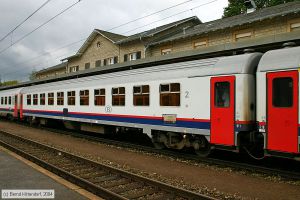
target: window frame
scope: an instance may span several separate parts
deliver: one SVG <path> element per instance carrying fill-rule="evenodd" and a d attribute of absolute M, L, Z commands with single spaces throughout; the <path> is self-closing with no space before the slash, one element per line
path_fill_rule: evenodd
<path fill-rule="evenodd" d="M 39 98 L 40 102 L 39 100 L 40 105 L 45 105 L 46 103 L 46 94 L 44 93 L 40 93 L 39 97 L 40 95 L 40 100 Z"/>
<path fill-rule="evenodd" d="M 126 104 L 126 89 L 125 87 L 113 87 L 111 91 L 112 97 L 112 106 L 125 106 Z M 124 88 L 124 93 L 120 93 L 120 89 L 123 89 Z M 114 93 L 114 89 L 116 89 L 119 91 L 116 93 Z M 124 98 L 124 101 L 121 99 Z M 117 102 L 118 102 L 118 104 L 114 103 Z M 124 103 L 124 104 L 122 103 L 123 101 Z"/>
<path fill-rule="evenodd" d="M 26 97 L 26 105 L 32 105 L 31 102 L 32 104 L 32 99 L 31 94 L 27 94 Z"/>
<path fill-rule="evenodd" d="M 294 105 L 294 86 L 294 81 L 292 77 L 277 77 L 272 80 L 272 107 L 277 108 L 292 108 Z M 282 102 L 277 102 L 276 100 L 278 100 L 278 96 L 282 97 L 282 94 L 275 96 L 277 94 L 278 90 L 276 88 L 275 90 L 275 85 L 274 81 L 281 79 L 279 80 L 288 79 L 292 82 L 289 82 L 289 84 L 292 83 L 292 86 L 288 94 L 291 95 L 289 100 L 290 100 L 289 104 L 287 105 L 279 105 L 277 104 L 280 103 L 282 104 Z M 284 85 L 282 83 L 282 81 L 280 85 Z M 280 90 L 280 92 L 282 91 L 284 90 Z M 285 87 L 284 89 L 286 89 Z M 276 90 L 277 92 L 275 92 Z M 275 105 L 276 103 L 277 105 Z"/>
<path fill-rule="evenodd" d="M 38 105 L 38 94 L 33 94 L 32 97 L 32 105 Z"/>
<path fill-rule="evenodd" d="M 90 100 L 89 95 L 90 97 L 89 93 L 90 95 L 89 89 L 84 89 L 79 91 L 80 101 L 80 106 L 89 106 L 89 98 Z M 82 94 L 83 91 L 83 96 Z M 88 102 L 86 103 L 83 102 Z M 87 95 L 86 93 L 87 91 Z"/>
<path fill-rule="evenodd" d="M 228 81 L 222 81 L 218 82 L 215 82 L 213 88 L 214 86 L 214 106 L 217 108 L 230 108 L 231 100 L 231 87 L 230 89 L 231 83 Z M 224 102 L 224 105 L 220 105 L 220 103 L 217 98 L 218 97 L 220 96 L 217 93 L 217 84 L 226 84 L 226 86 L 228 90 L 228 95 L 225 97 L 228 97 L 228 104 L 227 106 Z"/>
<path fill-rule="evenodd" d="M 150 85 L 135 85 L 137 86 L 133 86 L 133 105 L 136 106 L 150 106 Z M 138 105 L 137 103 L 137 99 L 139 98 L 142 98 L 142 103 L 143 101 L 142 105 Z M 143 92 L 143 87 L 148 87 L 148 92 Z M 140 92 L 134 92 L 136 87 L 137 89 L 138 87 L 140 88 Z M 146 100 L 148 97 L 148 103 L 147 105 L 147 100 Z M 146 99 L 145 97 L 146 95 Z"/>
<path fill-rule="evenodd" d="M 72 91 L 67 91 L 67 105 L 70 106 L 75 106 L 76 104 L 76 91 L 74 90 Z M 75 103 L 70 103 L 70 102 L 74 102 Z"/>
<path fill-rule="evenodd" d="M 98 89 L 94 89 L 94 106 L 105 106 L 106 101 L 105 97 L 106 99 L 106 89 L 104 88 L 98 88 L 100 89 L 96 88 Z M 99 91 L 99 94 L 96 94 L 96 91 Z M 104 95 L 103 92 L 101 95 L 101 91 L 102 92 L 104 91 Z M 98 103 L 99 102 L 101 103 Z"/>
<path fill-rule="evenodd" d="M 47 94 L 48 100 L 48 105 L 52 106 L 52 104 L 53 106 L 55 101 L 54 92 L 50 92 Z"/>
<path fill-rule="evenodd" d="M 56 94 L 56 105 L 59 106 L 64 106 L 64 92 L 62 91 L 58 92 Z"/>
<path fill-rule="evenodd" d="M 161 83 L 159 86 L 159 96 L 160 106 L 163 107 L 180 107 L 181 105 L 181 83 L 177 82 L 174 82 L 170 83 Z M 178 84 L 179 86 L 179 91 L 172 91 L 172 85 L 175 85 L 173 84 Z M 166 95 L 169 99 L 168 105 L 163 105 L 164 102 L 163 97 L 164 99 Z M 167 86 L 168 84 L 168 91 L 162 91 L 162 86 Z M 176 99 L 174 100 L 174 95 L 175 97 L 176 98 L 177 98 L 178 102 L 177 104 Z M 176 96 L 180 95 L 179 96 L 179 97 Z M 170 99 L 171 97 L 171 101 Z M 176 101 L 174 102 L 172 101 Z"/>

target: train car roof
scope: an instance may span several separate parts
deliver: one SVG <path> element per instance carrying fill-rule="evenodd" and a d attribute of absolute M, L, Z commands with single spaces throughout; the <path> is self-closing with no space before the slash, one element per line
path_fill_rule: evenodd
<path fill-rule="evenodd" d="M 16 88 L 4 90 L 0 91 L 0 97 L 1 95 L 12 94 L 17 94 L 21 92 L 23 88 L 24 87 L 19 87 L 21 88 Z"/>
<path fill-rule="evenodd" d="M 258 72 L 273 71 L 277 70 L 298 69 L 300 66 L 300 47 L 289 47 L 285 48 L 274 50 L 269 51 L 265 53 L 262 57 L 260 62 L 258 66 Z"/>
<path fill-rule="evenodd" d="M 109 84 L 109 85 L 116 84 L 134 82 L 142 82 L 146 80 L 148 81 L 163 80 L 181 78 L 188 78 L 210 76 L 240 74 L 255 74 L 257 65 L 262 54 L 260 53 L 252 53 L 248 54 L 245 54 L 233 56 L 212 58 L 206 59 L 183 62 L 162 65 L 156 66 L 109 73 L 85 77 L 63 80 L 58 84 L 55 82 L 38 85 L 35 85 L 24 88 L 23 93 L 40 92 L 42 87 L 44 92 L 45 91 L 65 89 L 84 88 L 88 88 L 100 83 L 96 81 L 102 80 L 101 81 L 102 86 Z"/>

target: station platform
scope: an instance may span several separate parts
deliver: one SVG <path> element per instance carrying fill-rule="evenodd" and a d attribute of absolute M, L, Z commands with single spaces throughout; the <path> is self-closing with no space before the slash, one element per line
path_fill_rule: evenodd
<path fill-rule="evenodd" d="M 82 192 L 83 189 L 81 189 L 57 176 L 30 162 L 26 163 L 22 158 L 0 147 L 0 200 L 1 198 L 1 190 L 12 189 L 23 189 L 34 190 L 38 189 L 45 190 L 54 190 L 55 195 L 55 199 L 59 200 L 70 199 L 74 200 L 97 199 L 101 199 L 86 191 Z M 77 191 L 80 189 L 81 193 Z M 87 196 L 85 193 L 89 193 Z"/>

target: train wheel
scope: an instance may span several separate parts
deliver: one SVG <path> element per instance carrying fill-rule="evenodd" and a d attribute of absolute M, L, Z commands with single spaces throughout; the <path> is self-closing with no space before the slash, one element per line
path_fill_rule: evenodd
<path fill-rule="evenodd" d="M 155 149 L 164 149 L 166 147 L 163 143 L 159 142 L 152 142 Z"/>
<path fill-rule="evenodd" d="M 202 137 L 193 142 L 194 150 L 196 154 L 200 157 L 206 157 L 210 154 L 212 150 L 211 151 L 211 146 L 208 141 L 207 141 L 205 137 Z"/>

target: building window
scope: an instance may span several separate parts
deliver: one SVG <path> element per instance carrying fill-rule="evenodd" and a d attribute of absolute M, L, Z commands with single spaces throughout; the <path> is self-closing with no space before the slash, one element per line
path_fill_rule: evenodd
<path fill-rule="evenodd" d="M 97 60 L 95 63 L 95 67 L 100 67 L 101 65 L 101 60 Z"/>
<path fill-rule="evenodd" d="M 7 97 L 5 97 L 5 105 L 7 105 Z"/>
<path fill-rule="evenodd" d="M 89 105 L 89 90 L 81 90 L 80 93 L 80 105 Z"/>
<path fill-rule="evenodd" d="M 79 71 L 79 66 L 73 66 L 69 68 L 69 72 L 72 73 L 70 72 L 75 72 Z"/>
<path fill-rule="evenodd" d="M 48 105 L 54 105 L 54 93 L 48 93 Z"/>
<path fill-rule="evenodd" d="M 288 24 L 289 28 L 288 26 L 289 32 L 300 30 L 300 19 L 294 19 L 296 20 L 291 20 Z"/>
<path fill-rule="evenodd" d="M 85 69 L 89 69 L 90 67 L 90 63 L 85 63 Z"/>
<path fill-rule="evenodd" d="M 193 48 L 196 49 L 208 46 L 208 41 L 206 38 L 204 39 L 197 40 L 193 42 Z"/>
<path fill-rule="evenodd" d="M 68 99 L 68 105 L 75 105 L 76 98 L 75 93 L 76 95 L 75 91 L 70 91 L 67 93 Z"/>
<path fill-rule="evenodd" d="M 163 55 L 170 54 L 172 50 L 171 48 L 167 48 L 165 49 L 161 49 L 161 55 Z"/>
<path fill-rule="evenodd" d="M 11 96 L 9 96 L 8 103 L 10 106 L 12 104 L 12 100 Z"/>
<path fill-rule="evenodd" d="M 125 106 L 125 87 L 120 87 L 116 88 L 112 88 L 112 105 L 115 106 Z"/>
<path fill-rule="evenodd" d="M 253 31 L 251 30 L 241 30 L 243 31 L 238 31 L 234 33 L 234 40 L 237 41 L 243 40 L 246 39 L 250 39 L 252 37 L 253 33 Z"/>
<path fill-rule="evenodd" d="M 40 94 L 40 105 L 45 105 L 45 93 L 41 93 L 43 94 Z"/>
<path fill-rule="evenodd" d="M 220 108 L 229 107 L 230 105 L 230 83 L 228 82 L 216 82 L 214 86 L 215 94 L 214 94 L 215 96 L 214 103 L 216 107 L 222 107 Z"/>
<path fill-rule="evenodd" d="M 97 48 L 101 48 L 101 42 L 99 40 L 96 44 Z"/>
<path fill-rule="evenodd" d="M 274 108 L 275 107 L 292 107 L 293 105 L 293 79 L 289 77 L 284 77 L 282 78 L 274 78 L 273 81 L 273 95 L 272 100 Z"/>
<path fill-rule="evenodd" d="M 29 95 L 31 94 L 27 95 L 27 105 L 31 105 L 31 95 Z"/>
<path fill-rule="evenodd" d="M 105 104 L 105 89 L 95 89 L 94 92 L 94 104 L 98 106 L 104 106 Z"/>
<path fill-rule="evenodd" d="M 38 105 L 38 94 L 33 94 L 33 105 Z"/>
<path fill-rule="evenodd" d="M 1 104 L 4 105 L 4 97 L 1 97 Z"/>
<path fill-rule="evenodd" d="M 133 104 L 136 106 L 149 106 L 149 85 L 142 85 L 140 86 L 134 86 L 133 89 Z"/>
<path fill-rule="evenodd" d="M 172 83 L 168 84 L 161 84 L 160 87 L 160 106 L 180 106 L 180 83 Z"/>
<path fill-rule="evenodd" d="M 64 92 L 57 92 L 57 105 L 64 105 Z"/>
<path fill-rule="evenodd" d="M 129 61 L 138 60 L 136 59 L 141 59 L 141 51 L 137 51 L 139 52 L 135 52 L 127 54 L 124 55 L 124 62 Z"/>
<path fill-rule="evenodd" d="M 111 57 L 106 59 L 104 59 L 104 66 L 108 65 L 112 65 L 118 63 L 118 58 L 116 55 L 115 57 Z"/>

